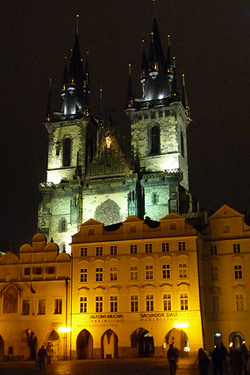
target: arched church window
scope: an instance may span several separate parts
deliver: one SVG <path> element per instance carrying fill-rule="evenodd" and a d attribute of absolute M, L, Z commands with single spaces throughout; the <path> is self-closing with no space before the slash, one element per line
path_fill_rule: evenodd
<path fill-rule="evenodd" d="M 62 218 L 59 223 L 59 232 L 65 232 L 67 230 L 66 219 L 64 218 Z"/>
<path fill-rule="evenodd" d="M 69 137 L 65 137 L 63 141 L 63 167 L 70 166 L 71 162 L 71 154 L 72 142 L 70 138 Z"/>
<path fill-rule="evenodd" d="M 153 194 L 152 192 L 152 204 L 155 205 L 159 203 L 159 195 L 158 194 L 154 192 Z"/>
<path fill-rule="evenodd" d="M 183 133 L 181 130 L 181 156 L 185 157 L 184 156 L 184 142 Z"/>
<path fill-rule="evenodd" d="M 155 126 L 152 126 L 149 132 L 149 152 L 151 155 L 155 154 L 159 154 L 160 152 L 160 130 L 158 125 L 153 125 Z"/>

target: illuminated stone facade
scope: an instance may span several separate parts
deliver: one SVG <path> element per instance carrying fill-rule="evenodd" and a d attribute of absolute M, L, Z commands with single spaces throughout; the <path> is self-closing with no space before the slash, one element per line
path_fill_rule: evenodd
<path fill-rule="evenodd" d="M 38 228 L 48 239 L 52 238 L 59 245 L 60 251 L 70 252 L 71 236 L 78 231 L 82 222 L 93 218 L 107 225 L 122 222 L 131 215 L 135 215 L 142 219 L 147 216 L 154 220 L 159 220 L 170 212 L 181 213 L 191 213 L 194 209 L 189 191 L 186 129 L 190 121 L 189 110 L 186 97 L 184 80 L 181 94 L 177 86 L 176 74 L 170 51 L 170 46 L 165 60 L 156 20 L 154 18 L 153 27 L 154 38 L 150 44 L 147 65 L 143 66 L 140 80 L 142 84 L 142 93 L 138 99 L 133 96 L 130 75 L 126 113 L 131 123 L 131 145 L 123 145 L 126 153 L 131 155 L 130 161 L 125 160 L 113 127 L 105 121 L 102 108 L 102 93 L 100 97 L 100 109 L 98 118 L 92 118 L 88 99 L 90 92 L 88 63 L 83 70 L 78 35 L 76 35 L 69 71 L 65 68 L 61 93 L 62 99 L 62 107 L 60 111 L 53 111 L 49 95 L 48 107 L 45 124 L 49 135 L 47 181 L 40 184 L 43 199 L 40 205 L 38 215 Z"/>
<path fill-rule="evenodd" d="M 209 218 L 207 228 L 202 233 L 203 244 L 199 251 L 199 255 L 201 266 L 201 295 L 203 315 L 203 320 L 205 336 L 205 346 L 211 350 L 214 344 L 223 341 L 226 346 L 234 344 L 235 347 L 240 347 L 243 341 L 246 341 L 248 347 L 250 343 L 249 314 L 250 282 L 249 266 L 250 262 L 250 227 L 245 222 L 244 216 L 229 207 L 224 205 Z"/>
<path fill-rule="evenodd" d="M 12 358 L 34 359 L 38 347 L 45 344 L 53 360 L 68 357 L 81 359 L 98 358 L 164 356 L 169 343 L 173 342 L 183 355 L 194 355 L 201 346 L 211 352 L 215 344 L 223 341 L 226 347 L 233 344 L 237 347 L 250 342 L 249 318 L 249 287 L 250 227 L 246 224 L 242 215 L 227 206 L 223 206 L 209 218 L 205 229 L 199 232 L 182 216 L 173 213 L 164 217 L 158 222 L 147 220 L 143 221 L 135 216 L 131 216 L 121 223 L 106 227 L 98 221 L 91 219 L 82 224 L 79 232 L 72 237 L 71 255 L 60 253 L 55 243 L 47 243 L 43 234 L 36 234 L 32 240 L 32 246 L 24 243 L 17 256 L 9 252 L 0 256 L 0 358 Z M 70 332 L 60 332 L 60 328 L 68 328 Z"/>
<path fill-rule="evenodd" d="M 39 347 L 44 344 L 48 349 L 48 353 L 53 359 L 62 358 L 64 352 L 62 336 L 58 332 L 58 328 L 62 326 L 67 326 L 69 322 L 68 318 L 69 286 L 70 271 L 71 267 L 70 258 L 69 254 L 58 254 L 58 246 L 54 243 L 50 243 L 46 244 L 46 240 L 43 234 L 35 234 L 32 240 L 32 246 L 25 244 L 19 249 L 19 257 L 9 251 L 0 257 L 0 285 L 1 289 L 0 306 L 0 359 L 9 358 L 18 359 L 35 359 Z"/>
<path fill-rule="evenodd" d="M 92 219 L 81 225 L 80 232 L 73 236 L 72 243 L 73 286 L 72 303 L 72 326 L 75 327 L 72 332 L 72 356 L 79 358 L 90 358 L 88 352 L 96 358 L 118 357 L 161 356 L 166 355 L 165 350 L 172 341 L 181 351 L 197 350 L 202 344 L 202 329 L 200 309 L 197 258 L 197 231 L 191 226 L 187 224 L 185 218 L 175 214 L 170 214 L 162 219 L 157 224 L 150 222 L 146 223 L 134 216 L 130 216 L 127 220 L 111 229 Z M 173 328 L 176 323 L 186 327 L 181 329 Z M 82 339 L 85 343 L 82 348 Z"/>

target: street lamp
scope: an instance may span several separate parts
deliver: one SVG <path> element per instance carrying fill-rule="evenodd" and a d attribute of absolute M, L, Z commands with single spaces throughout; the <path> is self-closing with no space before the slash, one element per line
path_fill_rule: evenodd
<path fill-rule="evenodd" d="M 64 360 L 67 359 L 67 333 L 71 331 L 71 328 L 69 327 L 59 327 L 58 330 L 58 332 L 64 334 L 62 337 L 65 341 L 64 346 L 63 344 L 64 348 L 64 352 L 63 357 Z"/>

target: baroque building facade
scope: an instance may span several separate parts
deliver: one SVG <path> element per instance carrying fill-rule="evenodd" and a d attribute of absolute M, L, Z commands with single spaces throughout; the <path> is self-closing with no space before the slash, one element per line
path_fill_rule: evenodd
<path fill-rule="evenodd" d="M 135 215 L 142 219 L 147 216 L 154 220 L 159 220 L 170 212 L 181 213 L 190 213 L 194 209 L 189 192 L 187 142 L 186 128 L 191 120 L 186 95 L 184 77 L 182 95 L 177 86 L 176 71 L 169 42 L 165 59 L 156 19 L 154 19 L 148 57 L 143 50 L 140 81 L 142 86 L 142 92 L 139 98 L 133 96 L 131 70 L 130 68 L 126 112 L 131 124 L 131 146 L 127 145 L 131 160 L 126 160 L 118 141 L 114 127 L 105 123 L 102 107 L 102 91 L 100 91 L 100 109 L 98 118 L 92 117 L 89 104 L 90 89 L 88 64 L 83 68 L 81 57 L 78 33 L 76 36 L 69 68 L 65 67 L 61 92 L 62 102 L 61 110 L 57 112 L 52 110 L 51 95 L 50 91 L 45 124 L 49 135 L 47 181 L 40 184 L 43 199 L 39 207 L 38 220 L 38 227 L 41 232 L 58 243 L 61 251 L 70 251 L 71 236 L 79 230 L 81 223 L 91 218 L 109 225 L 121 222 L 131 215 Z"/>
<path fill-rule="evenodd" d="M 165 356 L 169 344 L 173 343 L 182 356 L 196 354 L 200 346 L 211 352 L 214 346 L 223 341 L 226 347 L 241 348 L 242 344 L 250 342 L 249 281 L 248 265 L 250 261 L 250 226 L 246 224 L 244 216 L 225 205 L 208 218 L 203 230 L 199 231 L 187 222 L 187 218 L 172 212 L 158 221 L 142 220 L 135 216 L 131 216 L 121 223 L 106 227 L 98 221 L 91 219 L 82 224 L 79 232 L 72 237 L 71 254 L 61 253 L 55 243 L 47 243 L 44 235 L 40 233 L 33 236 L 32 245 L 25 244 L 20 248 L 18 257 L 10 251 L 0 256 L 0 359 L 34 359 L 39 346 L 45 345 L 52 360 L 67 358 L 78 359 Z"/>

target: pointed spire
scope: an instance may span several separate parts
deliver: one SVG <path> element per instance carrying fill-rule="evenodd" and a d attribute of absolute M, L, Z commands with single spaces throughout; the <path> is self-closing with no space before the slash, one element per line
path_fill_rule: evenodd
<path fill-rule="evenodd" d="M 173 79 L 174 73 L 174 64 L 173 59 L 171 53 L 170 39 L 170 35 L 168 35 L 168 44 L 166 60 L 166 69 L 169 82 L 171 83 Z"/>
<path fill-rule="evenodd" d="M 180 99 L 180 92 L 178 88 L 176 73 L 175 60 L 175 59 L 173 56 L 174 62 L 174 73 L 172 83 L 171 98 L 172 96 L 173 101 L 179 101 Z"/>
<path fill-rule="evenodd" d="M 53 117 L 52 100 L 52 79 L 50 79 L 49 91 L 47 105 L 46 121 L 50 122 L 51 121 Z"/>
<path fill-rule="evenodd" d="M 78 36 L 79 26 L 79 15 L 76 15 L 76 33 Z"/>
<path fill-rule="evenodd" d="M 159 64 L 161 64 L 163 68 L 164 67 L 165 61 L 164 53 L 163 50 L 160 37 L 159 31 L 157 23 L 156 16 L 153 21 L 153 28 L 152 30 L 154 38 L 154 43 L 156 56 Z"/>
<path fill-rule="evenodd" d="M 101 127 L 102 128 L 104 123 L 104 119 L 103 104 L 103 91 L 102 87 L 100 87 L 99 96 L 99 127 Z"/>
<path fill-rule="evenodd" d="M 151 0 L 153 1 L 154 13 L 154 17 L 156 17 L 156 0 Z"/>
<path fill-rule="evenodd" d="M 145 49 L 143 48 L 142 58 L 141 67 L 141 72 L 140 81 L 143 85 L 145 83 L 146 79 L 147 69 L 148 65 Z M 144 44 L 144 40 L 142 40 L 143 45 Z"/>
<path fill-rule="evenodd" d="M 149 55 L 149 74 L 152 79 L 154 79 L 158 76 L 159 72 L 159 64 L 156 55 L 154 40 L 154 34 L 152 31 L 151 36 L 151 43 Z"/>
<path fill-rule="evenodd" d="M 132 84 L 132 67 L 130 63 L 129 65 L 129 73 L 128 86 L 127 103 L 127 109 L 129 109 L 133 110 L 134 108 L 134 98 Z"/>
<path fill-rule="evenodd" d="M 190 116 L 190 107 L 189 107 L 187 95 L 185 83 L 185 76 L 186 75 L 182 74 L 182 103 L 185 109 L 186 114 L 189 118 Z"/>
<path fill-rule="evenodd" d="M 88 93 L 90 93 L 90 82 L 89 69 L 88 60 L 86 59 L 85 67 L 85 71 L 84 72 L 85 78 L 87 85 L 88 89 Z M 87 57 L 89 54 L 89 52 L 87 52 Z"/>

